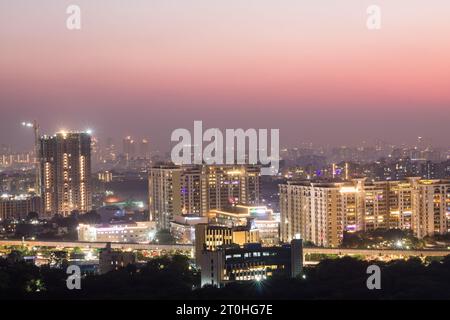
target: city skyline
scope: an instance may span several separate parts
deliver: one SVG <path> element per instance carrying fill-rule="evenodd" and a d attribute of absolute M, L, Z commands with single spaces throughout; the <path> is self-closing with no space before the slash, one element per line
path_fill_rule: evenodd
<path fill-rule="evenodd" d="M 145 309 L 172 317 L 271 316 L 283 311 L 302 312 L 302 300 L 313 302 L 313 311 L 318 311 L 316 300 L 367 300 L 450 299 L 450 0 L 61 0 L 1 0 L 0 5 L 0 300 L 49 301 L 145 300 Z M 130 309 L 117 307 L 97 308 L 103 315 L 107 309 L 129 313 Z M 35 315 L 43 310 L 31 307 Z"/>
<path fill-rule="evenodd" d="M 2 54 L 0 58 L 0 104 L 2 111 L 1 138 L 17 145 L 28 146 L 27 133 L 17 127 L 22 120 L 36 119 L 48 134 L 67 127 L 78 131 L 93 128 L 101 137 L 148 136 L 156 148 L 162 150 L 170 148 L 170 132 L 177 128 L 189 127 L 194 120 L 203 120 L 208 127 L 231 128 L 279 128 L 282 144 L 292 146 L 301 141 L 312 141 L 318 144 L 353 144 L 360 140 L 381 139 L 397 143 L 412 143 L 418 135 L 431 137 L 434 144 L 448 149 L 450 96 L 447 89 L 450 82 L 449 43 L 443 40 L 450 29 L 447 2 L 438 0 L 425 3 L 421 1 L 378 1 L 382 14 L 382 29 L 369 31 L 366 26 L 368 1 L 317 1 L 313 2 L 289 1 L 285 6 L 269 1 L 194 2 L 132 1 L 127 7 L 119 1 L 78 1 L 82 16 L 82 30 L 70 31 L 65 26 L 67 2 L 41 1 L 37 8 L 20 1 L 2 1 L 0 5 L 0 33 L 2 40 Z"/>
<path fill-rule="evenodd" d="M 450 149 L 450 144 L 436 144 L 434 140 L 428 136 L 411 135 L 406 141 L 397 142 L 387 139 L 367 139 L 343 141 L 339 143 L 329 143 L 325 142 L 321 143 L 315 142 L 311 140 L 299 140 L 290 144 L 286 144 L 281 141 L 280 151 L 306 148 L 318 152 L 326 151 L 330 152 L 334 149 L 345 148 L 381 148 L 380 150 L 387 151 L 393 148 L 417 148 L 423 150 L 429 149 L 442 151 L 444 156 Z M 40 132 L 40 136 L 53 136 L 63 132 L 71 133 L 84 132 L 88 133 L 93 137 L 94 149 L 100 148 L 105 151 L 113 145 L 115 153 L 125 155 L 129 152 L 125 151 L 124 141 L 128 139 L 133 139 L 136 150 L 133 152 L 142 153 L 142 143 L 146 144 L 149 151 L 155 155 L 161 155 L 168 154 L 175 143 L 171 141 L 165 146 L 156 145 L 152 136 L 129 135 L 129 134 L 113 136 L 102 136 L 92 129 L 76 130 L 65 127 L 53 132 Z M 16 127 L 18 133 L 16 139 L 20 138 L 19 143 L 13 143 L 5 139 L 0 141 L 1 151 L 5 154 L 16 154 L 23 153 L 24 155 L 30 153 L 34 147 L 32 136 L 27 130 L 20 129 L 20 123 Z"/>

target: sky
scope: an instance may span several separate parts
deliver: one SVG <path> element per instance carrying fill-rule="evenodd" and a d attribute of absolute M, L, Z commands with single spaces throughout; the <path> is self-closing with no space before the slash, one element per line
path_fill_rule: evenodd
<path fill-rule="evenodd" d="M 434 144 L 446 148 L 450 147 L 450 0 L 313 0 L 74 0 L 0 0 L 0 142 L 25 147 L 32 146 L 32 135 L 19 125 L 22 121 L 35 119 L 40 123 L 43 133 L 52 133 L 60 129 L 83 130 L 90 128 L 102 139 L 109 137 L 118 139 L 126 135 L 149 137 L 156 149 L 170 149 L 170 133 L 177 128 L 193 129 L 193 120 L 202 120 L 204 128 L 280 128 L 281 145 L 293 146 L 307 140 L 319 144 L 341 145 L 380 140 L 412 143 L 418 135 L 430 138 Z M 71 3 L 81 7 L 81 30 L 68 30 L 66 9 Z M 381 30 L 369 30 L 366 25 L 368 5 L 379 4 L 381 13 Z"/>

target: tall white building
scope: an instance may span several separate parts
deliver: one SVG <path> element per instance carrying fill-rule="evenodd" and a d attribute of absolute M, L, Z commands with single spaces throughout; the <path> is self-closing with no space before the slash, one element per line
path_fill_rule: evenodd
<path fill-rule="evenodd" d="M 422 180 L 420 181 L 415 181 L 415 193 L 413 199 L 413 229 L 416 236 L 420 238 L 437 234 L 444 234 L 448 232 L 450 228 L 450 181 L 434 180 Z"/>
<path fill-rule="evenodd" d="M 309 241 L 321 246 L 336 246 L 341 244 L 344 230 L 350 232 L 361 230 L 363 225 L 364 213 L 364 199 L 362 195 L 362 180 L 349 183 L 327 183 L 321 182 L 317 183 L 311 182 L 291 183 L 284 185 L 280 185 L 281 232 L 282 241 L 289 241 L 300 235 L 304 241 Z"/>
<path fill-rule="evenodd" d="M 156 221 L 158 229 L 169 229 L 170 225 L 170 221 L 172 221 L 175 215 L 181 215 L 181 176 L 182 170 L 180 167 L 167 165 L 169 166 L 164 166 L 152 167 L 149 172 L 149 176 L 148 180 L 149 184 L 149 207 L 150 219 Z"/>

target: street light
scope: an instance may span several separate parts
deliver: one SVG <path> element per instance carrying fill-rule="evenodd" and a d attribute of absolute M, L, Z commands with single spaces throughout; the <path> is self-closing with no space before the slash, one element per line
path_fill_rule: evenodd
<path fill-rule="evenodd" d="M 29 122 L 22 122 L 22 126 L 28 127 L 32 128 L 30 127 L 33 127 L 33 123 Z"/>

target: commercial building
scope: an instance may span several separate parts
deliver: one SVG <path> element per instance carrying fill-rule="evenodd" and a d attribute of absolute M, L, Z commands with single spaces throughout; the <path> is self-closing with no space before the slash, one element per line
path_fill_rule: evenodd
<path fill-rule="evenodd" d="M 244 226 L 251 224 L 253 228 L 259 231 L 260 240 L 263 245 L 277 245 L 280 241 L 280 224 L 279 217 L 270 209 L 265 206 L 256 206 L 234 205 L 222 210 L 212 210 L 208 215 L 212 224 L 220 225 L 229 227 Z"/>
<path fill-rule="evenodd" d="M 194 244 L 195 240 L 195 225 L 200 224 L 204 224 L 208 223 L 208 218 L 192 214 L 185 214 L 187 215 L 175 216 L 173 221 L 170 222 L 170 232 L 175 239 L 178 244 Z"/>
<path fill-rule="evenodd" d="M 77 228 L 79 241 L 100 242 L 141 243 L 148 243 L 151 239 L 151 235 L 155 230 L 155 226 L 154 222 L 123 222 L 95 225 L 79 224 Z"/>
<path fill-rule="evenodd" d="M 197 166 L 182 166 L 164 165 L 151 168 L 149 172 L 149 207 L 151 219 L 156 220 L 160 229 L 168 229 L 175 216 L 185 214 L 195 214 L 206 216 L 208 212 L 214 209 L 221 209 L 236 204 L 258 205 L 260 194 L 260 167 L 251 165 Z"/>
<path fill-rule="evenodd" d="M 402 181 L 365 182 L 363 178 L 342 182 L 313 182 L 309 181 L 295 182 L 280 185 L 281 237 L 283 241 L 289 241 L 299 233 L 305 241 L 310 241 L 317 245 L 322 246 L 337 247 L 342 241 L 344 232 L 366 231 L 377 229 L 389 229 L 396 228 L 406 230 L 412 230 L 417 237 L 429 236 L 448 233 L 450 225 L 450 182 L 442 180 L 422 180 L 418 178 L 410 178 Z"/>
<path fill-rule="evenodd" d="M 206 224 L 197 224 L 195 227 L 195 253 L 196 261 L 200 261 L 201 253 L 202 251 L 207 250 L 214 251 L 221 246 L 235 244 L 241 246 L 248 243 L 260 243 L 259 230 L 255 229 L 251 225 L 234 227 L 230 227 Z"/>
<path fill-rule="evenodd" d="M 43 212 L 46 216 L 50 216 L 54 214 L 60 214 L 66 216 L 73 211 L 78 211 L 82 213 L 91 210 L 92 204 L 91 179 L 91 136 L 87 133 L 60 132 L 52 136 L 44 136 L 40 138 L 40 144 L 41 188 L 43 200 Z"/>
<path fill-rule="evenodd" d="M 0 196 L 0 220 L 11 219 L 17 219 L 17 220 L 26 218 L 28 213 L 32 212 L 41 213 L 41 198 L 37 196 L 26 194 L 18 195 L 14 195 L 4 194 Z"/>
<path fill-rule="evenodd" d="M 242 247 L 230 246 L 224 246 L 214 251 L 208 250 L 201 251 L 200 265 L 201 271 L 201 286 L 210 285 L 220 287 L 227 283 L 239 281 L 262 281 L 276 274 L 283 274 L 292 277 L 296 277 L 302 274 L 303 259 L 302 240 L 295 239 L 290 242 L 292 243 L 279 246 L 263 247 L 259 244 L 249 244 Z"/>

